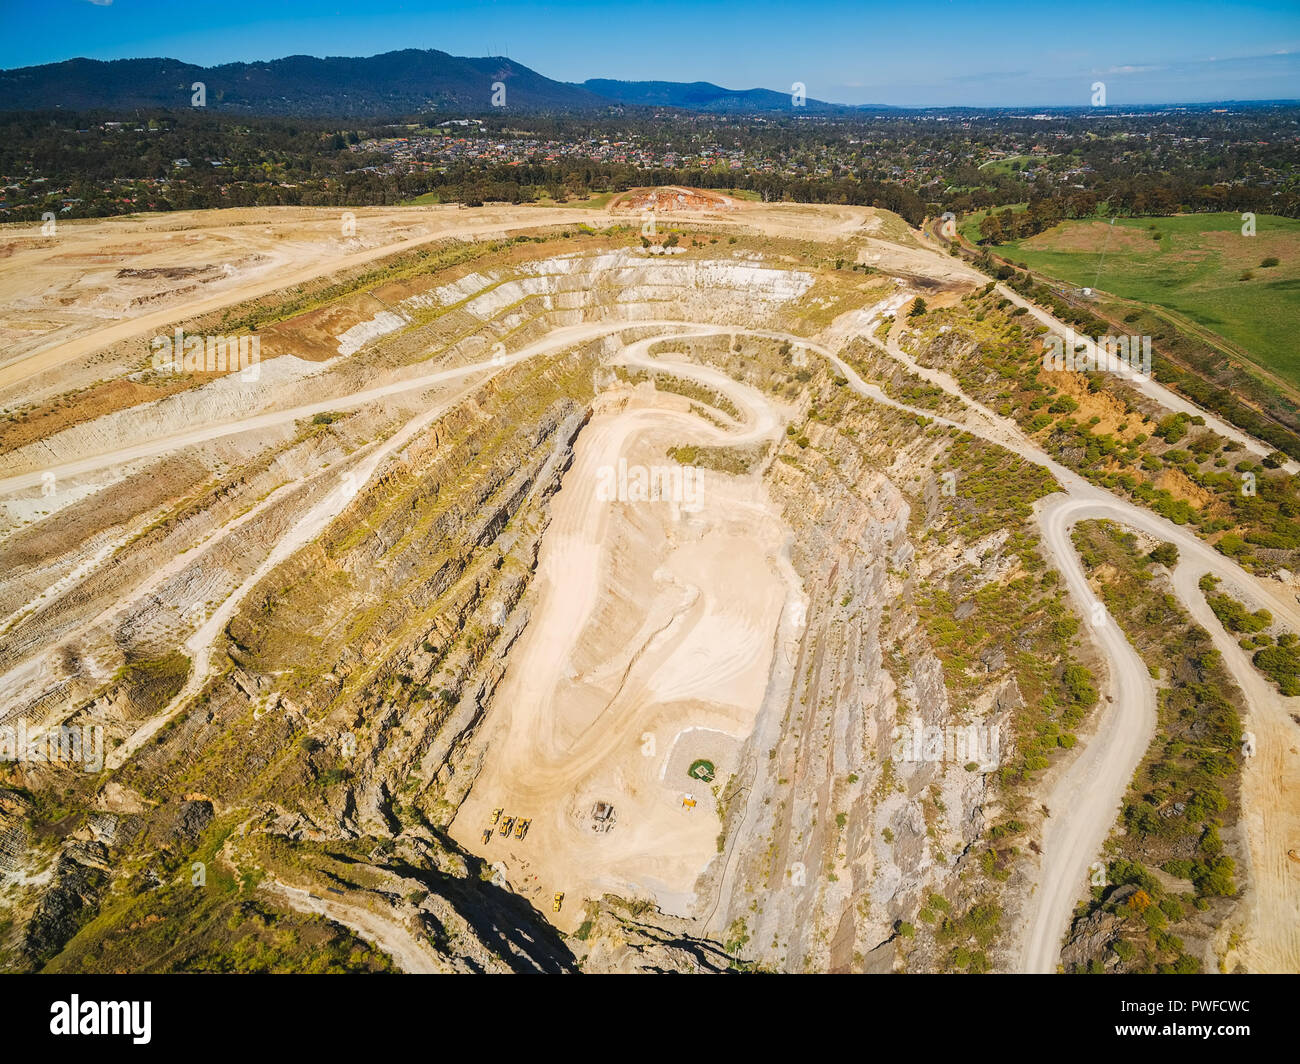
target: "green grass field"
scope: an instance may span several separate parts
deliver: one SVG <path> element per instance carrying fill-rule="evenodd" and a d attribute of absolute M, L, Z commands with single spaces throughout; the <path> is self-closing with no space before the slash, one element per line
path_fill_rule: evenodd
<path fill-rule="evenodd" d="M 412 206 L 435 205 L 443 203 L 444 201 L 438 192 L 430 192 L 408 200 L 402 201 L 401 206 Z"/>
<path fill-rule="evenodd" d="M 1035 161 L 1045 161 L 1049 156 L 1017 155 L 1001 159 L 991 160 L 982 164 L 978 169 L 994 173 L 1010 174 L 1021 170 L 1028 164 Z"/>
<path fill-rule="evenodd" d="M 1033 237 L 999 246 L 998 252 L 1039 272 L 1077 287 L 1093 287 L 1119 297 L 1160 306 L 1237 346 L 1248 357 L 1293 385 L 1300 385 L 1300 356 L 1293 333 L 1300 318 L 1300 221 L 1259 214 L 1254 237 L 1243 236 L 1241 216 L 1233 212 L 1160 218 L 1117 219 L 1113 225 L 1102 219 L 1067 221 Z M 962 228 L 967 237 L 978 238 L 977 219 L 967 219 Z M 1260 265 L 1268 258 L 1280 260 L 1273 267 Z"/>
<path fill-rule="evenodd" d="M 577 208 L 600 209 L 605 207 L 614 196 L 614 192 L 599 192 L 582 199 L 573 199 L 562 203 L 545 196 L 537 201 L 539 206 L 560 206 L 570 208 Z"/>
<path fill-rule="evenodd" d="M 761 199 L 761 195 L 758 191 L 745 189 L 715 188 L 717 189 L 705 189 L 708 191 L 715 191 L 736 199 L 754 202 L 759 202 Z"/>

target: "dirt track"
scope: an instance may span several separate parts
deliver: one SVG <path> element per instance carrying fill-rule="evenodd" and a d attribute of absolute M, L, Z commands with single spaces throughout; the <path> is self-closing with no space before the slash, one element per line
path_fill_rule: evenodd
<path fill-rule="evenodd" d="M 300 912 L 321 915 L 351 930 L 359 937 L 391 956 L 400 971 L 410 974 L 440 974 L 446 970 L 418 937 L 403 925 L 359 906 L 325 899 L 308 891 L 273 880 L 266 880 L 259 885 L 259 890 Z"/>
<path fill-rule="evenodd" d="M 1300 819 L 1289 797 L 1300 783 L 1300 763 L 1286 701 L 1260 676 L 1234 641 L 1226 637 L 1195 584 L 1206 571 L 1246 587 L 1279 619 L 1300 631 L 1300 609 L 1270 584 L 1255 578 L 1181 527 L 1101 490 L 1054 461 L 1020 433 L 1016 426 L 969 399 L 949 376 L 922 368 L 904 354 L 892 333 L 887 348 L 894 357 L 979 412 L 984 424 L 969 429 L 1048 468 L 1069 494 L 1039 504 L 1039 521 L 1045 545 L 1063 576 L 1080 615 L 1088 619 L 1096 602 L 1068 535 L 1077 521 L 1098 518 L 1120 522 L 1176 544 L 1183 558 L 1174 587 L 1183 606 L 1212 634 L 1251 708 L 1250 721 L 1260 738 L 1260 757 L 1248 765 L 1243 778 L 1247 826 L 1255 883 L 1246 929 L 1247 952 L 1257 971 L 1300 971 L 1300 880 L 1284 852 L 1300 831 Z M 1088 870 L 1114 822 L 1122 798 L 1155 730 L 1156 694 L 1148 671 L 1112 618 L 1091 631 L 1111 670 L 1106 689 L 1115 702 L 1103 706 L 1095 734 L 1044 803 L 1053 811 L 1044 833 L 1042 871 L 1032 916 L 1024 937 L 1021 971 L 1055 972 L 1062 937 L 1075 903 L 1084 893 Z"/>

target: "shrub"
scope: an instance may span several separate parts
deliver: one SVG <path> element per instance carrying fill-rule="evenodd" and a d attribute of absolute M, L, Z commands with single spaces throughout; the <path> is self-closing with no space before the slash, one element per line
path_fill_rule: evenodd
<path fill-rule="evenodd" d="M 1093 678 L 1089 669 L 1081 665 L 1070 665 L 1064 671 L 1062 679 L 1073 700 L 1077 703 L 1086 705 L 1092 703 L 1097 697 L 1096 690 L 1092 683 Z"/>
<path fill-rule="evenodd" d="M 1153 562 L 1171 569 L 1177 565 L 1179 557 L 1177 546 L 1167 541 L 1158 545 L 1148 554 L 1148 558 Z"/>
<path fill-rule="evenodd" d="M 1255 666 L 1277 684 L 1282 694 L 1288 696 L 1300 696 L 1300 652 L 1293 641 L 1283 646 L 1279 640 L 1279 645 L 1266 647 L 1257 651 L 1253 659 Z"/>

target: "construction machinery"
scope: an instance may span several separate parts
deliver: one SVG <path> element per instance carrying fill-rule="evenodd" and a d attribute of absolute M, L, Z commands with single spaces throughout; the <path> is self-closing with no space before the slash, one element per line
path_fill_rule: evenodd
<path fill-rule="evenodd" d="M 493 828 L 489 827 L 483 831 L 483 843 L 487 844 L 490 840 L 493 834 Z"/>
<path fill-rule="evenodd" d="M 561 911 L 562 904 L 565 896 L 564 892 L 556 892 L 553 897 L 553 902 L 552 911 L 557 913 Z"/>
<path fill-rule="evenodd" d="M 493 826 L 497 825 L 503 813 L 503 808 L 499 807 L 493 810 L 491 822 Z"/>
<path fill-rule="evenodd" d="M 523 840 L 527 835 L 531 822 L 531 818 L 526 819 L 520 818 L 517 822 L 515 829 L 515 837 L 519 840 Z"/>
<path fill-rule="evenodd" d="M 501 823 L 499 830 L 500 835 L 507 838 L 510 834 L 515 822 L 515 817 L 506 817 Z"/>
<path fill-rule="evenodd" d="M 591 816 L 591 827 L 594 832 L 603 833 L 610 831 L 614 825 L 616 820 L 613 805 L 602 801 L 594 805 Z"/>
<path fill-rule="evenodd" d="M 683 808 L 689 811 L 695 808 L 696 804 L 696 798 L 691 794 L 688 793 L 684 795 L 682 804 Z"/>

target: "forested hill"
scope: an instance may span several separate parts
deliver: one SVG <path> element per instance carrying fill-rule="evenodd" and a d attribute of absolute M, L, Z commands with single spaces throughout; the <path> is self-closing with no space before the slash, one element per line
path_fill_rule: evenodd
<path fill-rule="evenodd" d="M 510 108 L 539 111 L 595 111 L 616 105 L 584 88 L 553 80 L 503 57 L 464 58 L 433 50 L 407 49 L 364 58 L 294 56 L 258 63 L 231 63 L 207 68 L 165 57 L 104 61 L 79 59 L 0 72 L 0 110 L 168 108 L 190 107 L 196 81 L 205 85 L 205 106 L 210 110 L 268 115 L 359 117 L 389 116 L 432 111 L 490 111 L 495 82 L 506 86 L 505 102 Z"/>

